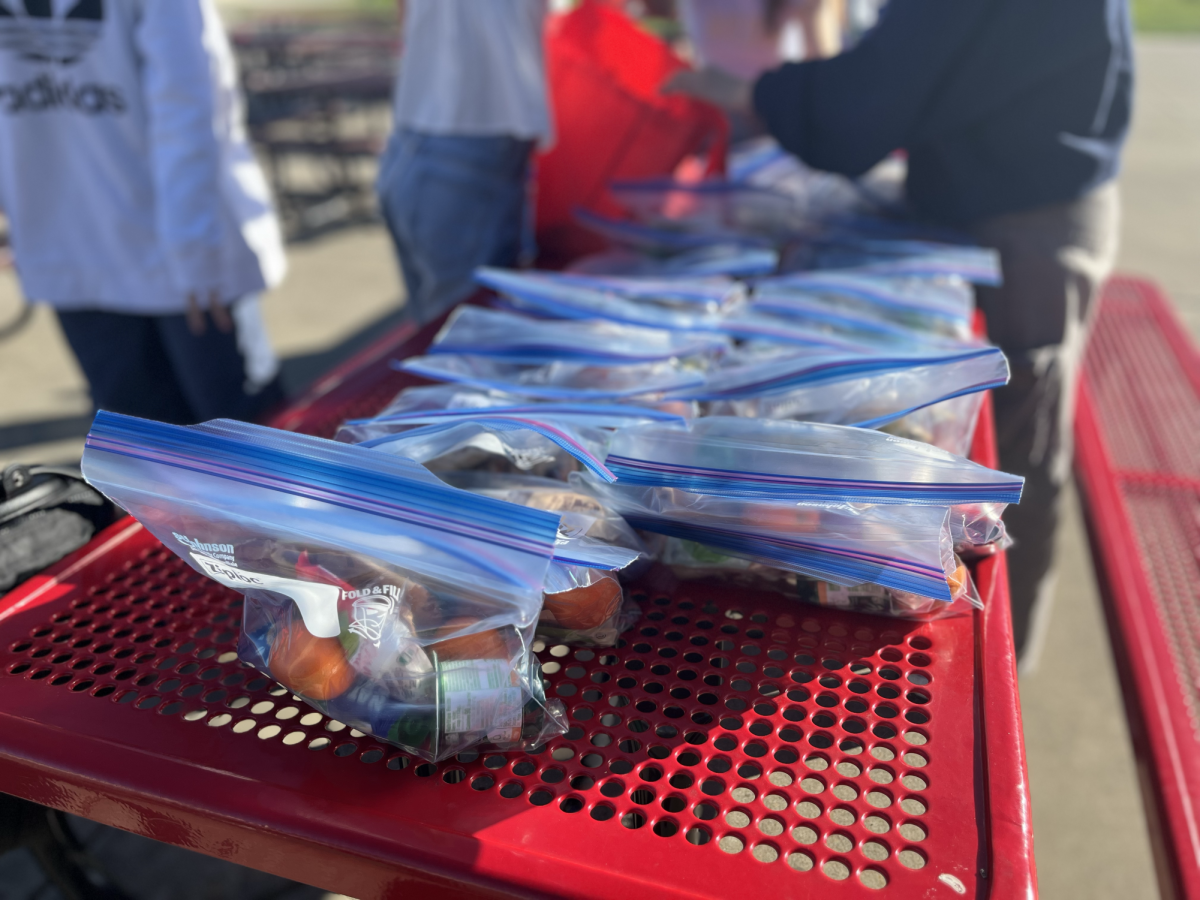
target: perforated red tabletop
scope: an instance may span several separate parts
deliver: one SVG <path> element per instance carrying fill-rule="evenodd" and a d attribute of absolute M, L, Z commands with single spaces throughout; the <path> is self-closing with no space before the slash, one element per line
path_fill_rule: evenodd
<path fill-rule="evenodd" d="M 1157 286 L 1138 279 L 1115 279 L 1104 292 L 1084 367 L 1076 429 L 1078 479 L 1087 509 L 1095 563 L 1107 609 L 1139 765 L 1163 893 L 1175 897 L 1200 897 L 1200 675 L 1200 353 Z"/>
<path fill-rule="evenodd" d="M 1031 897 L 1035 894 L 1031 831 L 1003 554 L 976 570 L 986 612 L 917 625 L 790 604 L 781 597 L 694 584 L 638 591 L 644 615 L 618 648 L 597 652 L 550 645 L 539 650 L 551 693 L 566 702 L 572 731 L 533 754 L 462 755 L 433 767 L 323 717 L 235 660 L 241 597 L 195 574 L 134 523 L 126 521 L 0 603 L 0 789 L 122 828 L 361 898 L 435 889 L 448 896 L 517 895 L 592 897 Z M 326 434 L 345 416 L 377 411 L 406 381 L 386 361 L 420 346 L 429 336 L 396 332 L 328 379 L 276 424 Z M 989 416 L 977 435 L 977 455 L 990 462 Z"/>

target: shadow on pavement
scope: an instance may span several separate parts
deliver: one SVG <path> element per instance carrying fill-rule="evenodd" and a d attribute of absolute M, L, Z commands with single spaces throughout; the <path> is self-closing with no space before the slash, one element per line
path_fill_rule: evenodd
<path fill-rule="evenodd" d="M 86 434 L 92 421 L 92 413 L 74 415 L 12 423 L 0 426 L 0 449 L 10 449 L 23 446 L 46 443 L 73 438 L 80 437 Z"/>
<path fill-rule="evenodd" d="M 280 362 L 280 377 L 285 394 L 289 397 L 297 396 L 317 379 L 367 346 L 378 337 L 402 321 L 404 316 L 403 308 L 398 306 L 393 311 L 379 318 L 335 346 L 320 351 L 283 358 Z M 23 421 L 0 425 L 0 451 L 82 437 L 88 433 L 93 417 L 91 413 Z"/>

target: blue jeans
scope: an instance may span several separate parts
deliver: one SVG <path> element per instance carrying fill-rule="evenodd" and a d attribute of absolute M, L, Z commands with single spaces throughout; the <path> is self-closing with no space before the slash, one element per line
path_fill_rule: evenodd
<path fill-rule="evenodd" d="M 403 129 L 395 131 L 382 160 L 377 186 L 382 212 L 395 244 L 407 290 L 409 315 L 420 323 L 429 322 L 474 292 L 473 270 L 480 265 L 514 267 L 522 256 L 526 241 L 525 214 L 527 177 L 534 141 L 502 136 L 431 135 Z"/>
<path fill-rule="evenodd" d="M 277 376 L 265 385 L 254 385 L 236 332 L 221 332 L 209 318 L 203 335 L 192 334 L 183 315 L 136 315 L 97 310 L 56 311 L 63 332 L 88 380 L 94 408 L 177 424 L 192 424 L 216 418 L 254 420 L 285 399 Z"/>

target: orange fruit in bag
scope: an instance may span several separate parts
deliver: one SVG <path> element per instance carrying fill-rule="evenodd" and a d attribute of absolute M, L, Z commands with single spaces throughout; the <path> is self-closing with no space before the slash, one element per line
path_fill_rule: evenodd
<path fill-rule="evenodd" d="M 516 655 L 515 650 L 510 648 L 506 634 L 515 637 L 511 628 L 505 628 L 467 634 L 430 644 L 426 649 L 431 652 L 436 652 L 441 661 L 484 659 L 509 659 Z M 471 625 L 476 620 L 465 617 L 448 619 L 444 626 L 435 630 L 435 635 L 449 634 Z"/>
<path fill-rule="evenodd" d="M 298 619 L 278 628 L 272 641 L 269 665 L 272 675 L 282 684 L 297 694 L 320 701 L 333 699 L 348 690 L 356 678 L 355 671 L 347 659 L 341 643 L 337 638 L 321 638 L 313 636 Z"/>
<path fill-rule="evenodd" d="M 958 599 L 967 592 L 969 584 L 969 573 L 965 565 L 960 562 L 957 567 L 954 573 L 947 577 L 947 582 L 953 598 Z"/>
<path fill-rule="evenodd" d="M 610 574 L 604 574 L 593 584 L 565 591 L 545 595 L 543 613 L 549 613 L 557 624 L 564 628 L 580 630 L 594 628 L 603 624 L 615 614 L 622 600 L 623 592 L 618 580 Z"/>

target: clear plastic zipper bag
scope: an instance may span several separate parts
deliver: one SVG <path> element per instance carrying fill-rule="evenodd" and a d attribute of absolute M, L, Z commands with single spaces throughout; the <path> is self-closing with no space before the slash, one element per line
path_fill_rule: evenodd
<path fill-rule="evenodd" d="M 689 182 L 658 178 L 637 181 L 615 182 L 609 187 L 615 199 L 641 222 L 651 226 L 721 236 L 730 233 L 759 236 L 774 241 L 786 240 L 813 227 L 798 198 L 764 186 L 720 179 Z"/>
<path fill-rule="evenodd" d="M 952 317 L 900 310 L 861 302 L 841 295 L 812 293 L 786 287 L 765 286 L 755 291 L 750 309 L 755 312 L 821 329 L 881 342 L 937 343 L 968 342 L 974 340 L 968 321 Z"/>
<path fill-rule="evenodd" d="M 875 274 L 859 271 L 816 270 L 785 274 L 758 280 L 755 285 L 755 301 L 762 305 L 775 305 L 785 314 L 791 304 L 804 300 L 819 303 L 827 307 L 886 319 L 902 326 L 917 329 L 954 329 L 954 333 L 970 324 L 975 309 L 972 286 L 960 277 L 920 278 Z"/>
<path fill-rule="evenodd" d="M 729 415 L 774 419 L 794 419 L 876 428 L 929 405 L 1007 384 L 1009 374 L 1007 359 L 997 347 L 966 348 L 958 351 L 933 350 L 923 353 L 846 352 L 832 348 L 782 348 L 778 346 L 749 346 L 730 356 L 706 373 L 704 387 L 677 391 L 675 398 L 706 401 L 709 415 Z"/>
<path fill-rule="evenodd" d="M 674 538 L 664 538 L 655 548 L 662 561 L 680 581 L 698 580 L 721 581 L 732 588 L 767 589 L 804 603 L 858 613 L 908 619 L 925 620 L 960 614 L 983 605 L 969 571 L 960 561 L 947 581 L 954 599 L 949 603 L 913 593 L 868 583 L 850 586 L 808 577 L 759 560 L 730 555 L 713 546 Z"/>
<path fill-rule="evenodd" d="M 468 354 L 516 364 L 537 365 L 557 361 L 602 365 L 615 365 L 659 362 L 679 358 L 711 359 L 730 350 L 730 339 L 714 333 L 697 333 L 650 328 L 603 320 L 541 320 L 509 312 L 477 306 L 462 306 L 452 314 L 426 352 L 430 354 Z"/>
<path fill-rule="evenodd" d="M 744 301 L 747 290 L 745 284 L 724 274 L 701 276 L 654 277 L 647 275 L 632 277 L 608 274 L 589 274 L 570 270 L 563 272 L 545 272 L 539 273 L 555 282 L 603 291 L 631 299 L 642 299 L 664 304 L 672 304 L 690 308 L 700 307 L 708 311 L 716 311 L 739 304 Z"/>
<path fill-rule="evenodd" d="M 530 649 L 541 605 L 543 584 L 554 553 L 560 517 L 451 488 L 414 462 L 339 443 L 225 420 L 185 428 L 100 412 L 87 439 L 82 466 L 87 480 L 133 515 L 192 568 L 245 595 L 240 655 L 325 714 L 430 761 L 440 760 L 469 747 L 529 748 L 566 729 L 561 703 L 545 698 L 538 664 Z"/>
<path fill-rule="evenodd" d="M 770 249 L 776 244 L 774 238 L 741 230 L 734 227 L 709 224 L 703 228 L 689 227 L 686 222 L 661 219 L 651 223 L 613 217 L 585 210 L 576 210 L 575 215 L 577 222 L 598 235 L 618 245 L 653 254 L 671 254 L 699 249 L 714 245 Z"/>
<path fill-rule="evenodd" d="M 670 279 L 721 276 L 744 278 L 768 275 L 776 271 L 779 265 L 779 253 L 771 247 L 748 247 L 735 243 L 709 245 L 669 255 L 651 255 L 624 248 L 612 249 L 583 257 L 568 266 L 567 273 L 575 274 Z"/>
<path fill-rule="evenodd" d="M 409 358 L 392 364 L 397 368 L 434 381 L 454 383 L 485 391 L 496 391 L 544 400 L 600 402 L 636 400 L 650 401 L 691 388 L 696 388 L 704 382 L 704 366 L 683 360 L 672 359 L 656 362 L 619 365 L 601 365 L 569 361 L 557 361 L 534 365 L 524 365 L 482 356 L 446 353 Z"/>
<path fill-rule="evenodd" d="M 741 296 L 719 307 L 698 303 L 658 302 L 650 297 L 620 293 L 587 284 L 559 279 L 538 272 L 520 272 L 484 267 L 475 271 L 476 282 L 509 298 L 518 309 L 561 319 L 604 319 L 614 322 L 648 328 L 681 331 L 718 331 L 721 314 L 740 305 Z"/>
<path fill-rule="evenodd" d="M 603 483 L 574 475 L 571 482 L 582 485 L 619 513 L 633 528 L 715 548 L 728 555 L 846 586 L 870 583 L 948 603 L 954 600 L 948 579 L 957 570 L 946 506 L 877 506 L 842 503 L 788 503 L 705 495 L 673 488 Z"/>
<path fill-rule="evenodd" d="M 701 417 L 685 429 L 646 424 L 617 429 L 609 443 L 605 464 L 621 483 L 672 488 L 719 496 L 785 501 L 811 501 L 871 504 L 950 506 L 964 504 L 1004 505 L 1019 502 L 1024 479 L 988 468 L 931 446 L 871 430 L 820 423 L 723 417 Z"/>
<path fill-rule="evenodd" d="M 682 424 L 699 413 L 694 404 L 678 403 L 655 405 L 559 402 L 526 398 L 514 394 L 451 384 L 436 384 L 409 387 L 400 392 L 385 409 L 373 417 L 348 420 L 338 429 L 337 440 L 354 443 L 438 422 L 469 419 L 483 412 L 499 415 L 532 416 L 551 416 L 555 421 L 595 428 L 607 428 L 652 421 Z"/>
<path fill-rule="evenodd" d="M 991 346 L 969 334 L 918 330 L 860 316 L 819 313 L 815 304 L 808 314 L 794 310 L 784 313 L 777 306 L 753 303 L 722 316 L 711 325 L 730 338 L 767 345 L 811 347 L 822 347 L 865 355 L 903 355 L 907 356 L 954 353 Z"/>
<path fill-rule="evenodd" d="M 995 286 L 1003 283 L 999 255 L 995 250 L 967 244 L 956 244 L 916 239 L 893 239 L 864 236 L 856 229 L 848 229 L 841 232 L 832 231 L 805 249 L 805 267 L 810 269 L 851 270 L 864 274 L 908 278 L 925 278 L 958 277 L 975 284 Z"/>

